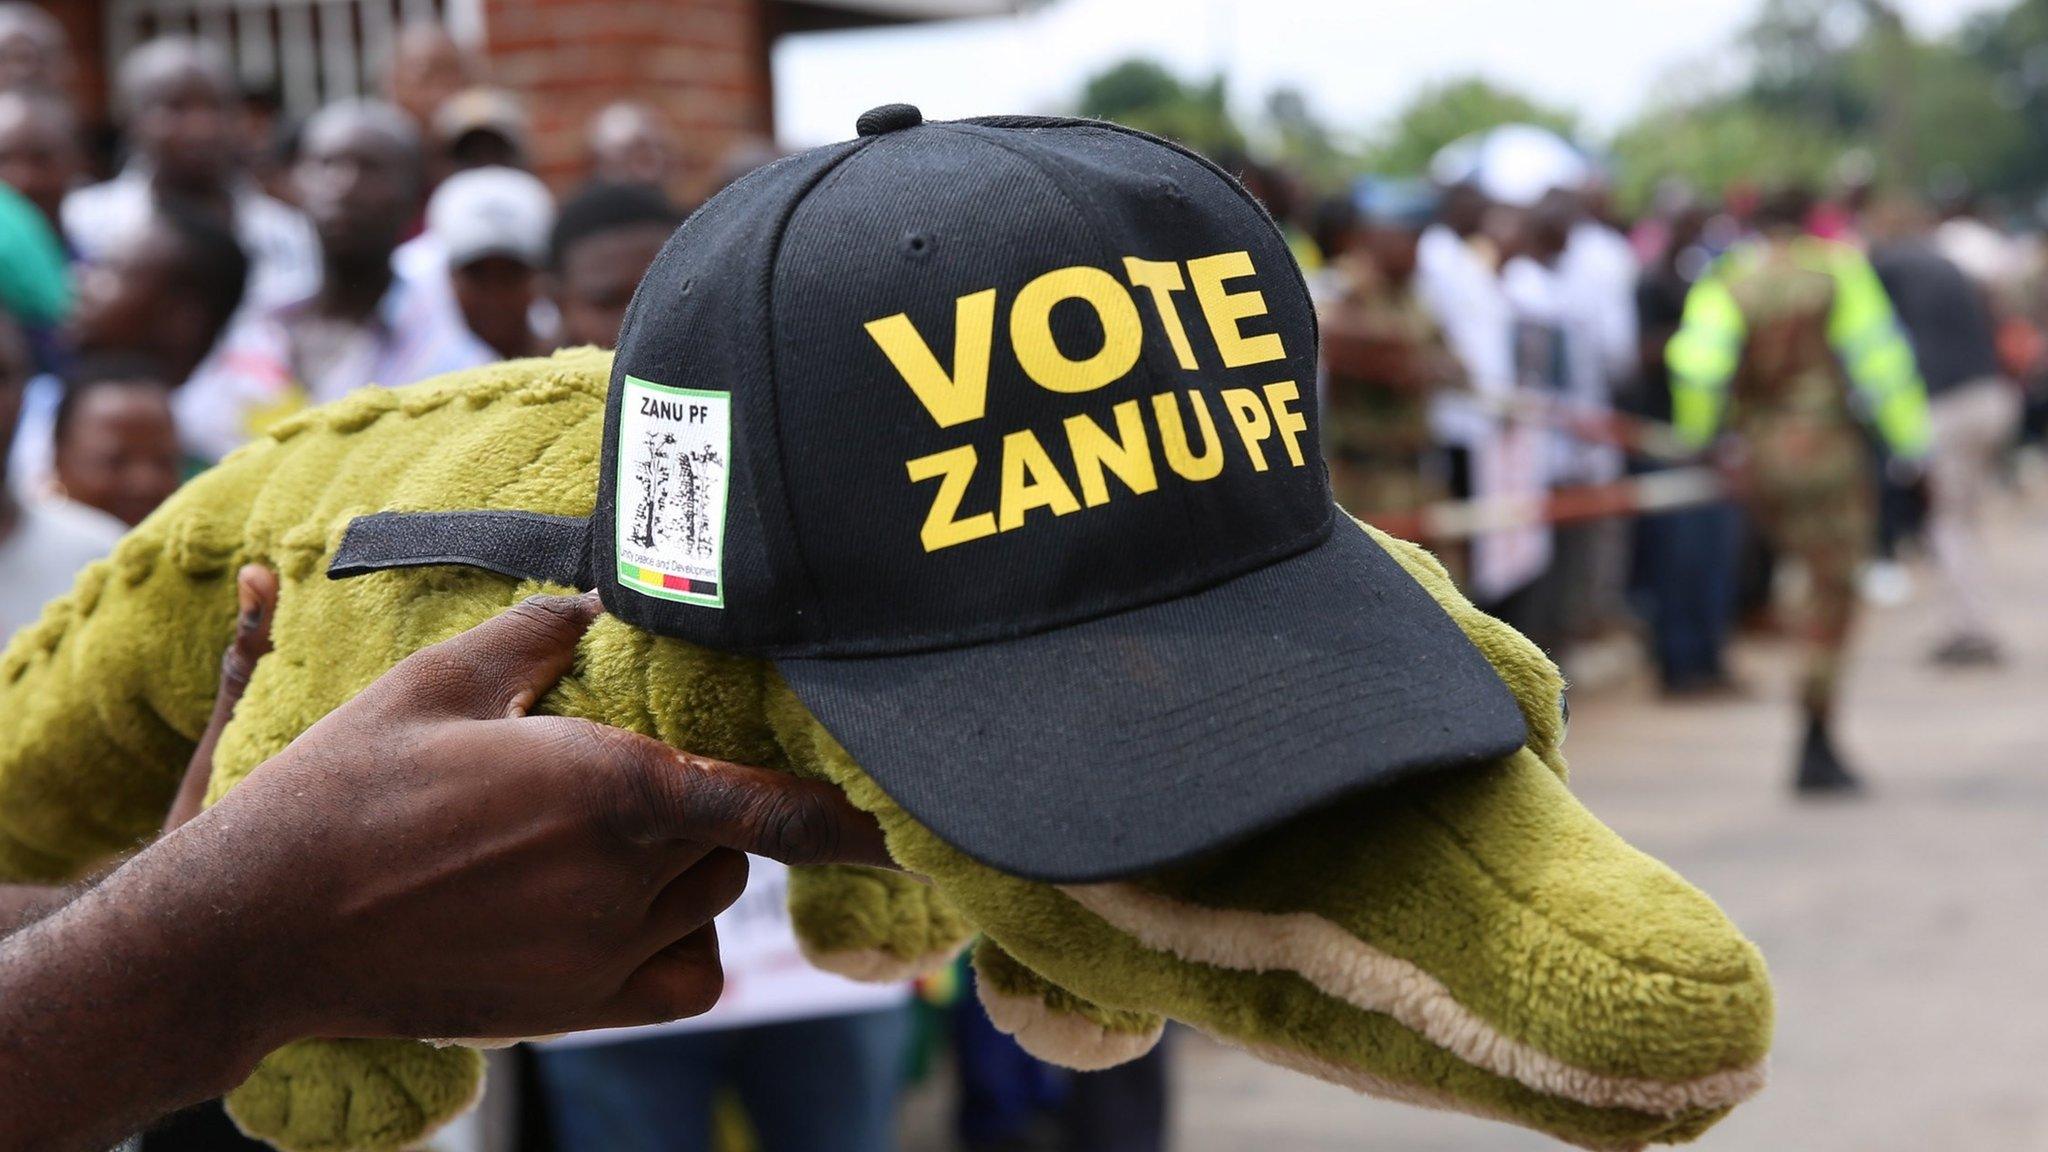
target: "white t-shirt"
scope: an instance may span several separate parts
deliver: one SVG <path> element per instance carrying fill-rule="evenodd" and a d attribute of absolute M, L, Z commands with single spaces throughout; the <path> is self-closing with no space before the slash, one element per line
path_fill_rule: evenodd
<path fill-rule="evenodd" d="M 231 189 L 236 235 L 252 265 L 244 301 L 246 308 L 262 309 L 307 296 L 318 289 L 321 277 L 321 258 L 317 237 L 310 223 L 299 211 L 263 193 L 251 181 L 239 180 Z M 109 181 L 76 189 L 67 195 L 60 208 L 64 235 L 86 263 L 96 263 L 150 219 L 156 203 L 148 165 L 135 160 Z"/>
<path fill-rule="evenodd" d="M 38 619 L 45 604 L 68 591 L 81 568 L 108 553 L 127 529 L 116 518 L 68 500 L 51 498 L 24 501 L 13 529 L 0 539 L 0 638 Z"/>
<path fill-rule="evenodd" d="M 718 1005 L 701 1016 L 657 1025 L 576 1033 L 547 1042 L 550 1047 L 582 1047 L 685 1032 L 711 1031 L 882 1010 L 904 1005 L 912 994 L 908 982 L 874 984 L 858 982 L 814 968 L 801 954 L 787 910 L 787 868 L 773 860 L 750 858 L 749 884 L 740 898 L 714 921 L 726 980 Z"/>
<path fill-rule="evenodd" d="M 43 373 L 31 378 L 25 389 L 11 448 L 7 456 L 6 486 L 22 499 L 36 498 L 46 494 L 53 484 L 55 415 L 64 391 L 62 381 L 53 374 Z"/>
<path fill-rule="evenodd" d="M 243 310 L 190 379 L 173 394 L 172 403 L 182 444 L 189 454 L 215 461 L 261 432 L 263 426 L 306 405 L 328 403 L 370 383 L 394 388 L 450 372 L 496 362 L 500 357 L 466 328 L 444 275 L 440 290 L 397 275 L 370 317 L 362 325 L 329 324 L 323 332 L 311 319 L 312 296 L 278 306 Z M 325 337 L 316 348 L 313 333 Z"/>
<path fill-rule="evenodd" d="M 1449 347 L 1465 371 L 1474 397 L 1455 392 L 1441 393 L 1433 399 L 1431 420 L 1437 439 L 1449 444 L 1476 447 L 1492 434 L 1494 419 L 1486 404 L 1507 397 L 1515 383 L 1512 357 L 1514 317 L 1498 276 L 1469 245 L 1446 226 L 1438 224 L 1424 231 L 1418 246 L 1415 288 L 1419 299 L 1439 325 Z"/>
<path fill-rule="evenodd" d="M 1585 219 L 1573 227 L 1559 266 L 1567 291 L 1590 320 L 1590 335 L 1596 340 L 1599 363 L 1610 383 L 1623 382 L 1634 372 L 1638 356 L 1638 328 L 1634 293 L 1639 270 L 1633 249 L 1621 233 L 1603 223 Z"/>
<path fill-rule="evenodd" d="M 1549 398 L 1566 409 L 1590 415 L 1605 415 L 1613 410 L 1610 387 L 1599 350 L 1602 340 L 1597 310 L 1585 296 L 1573 293 L 1573 283 L 1563 272 L 1526 257 L 1516 257 L 1504 268 L 1502 282 L 1516 318 L 1516 360 L 1520 387 Z M 1622 473 L 1623 457 L 1614 446 L 1557 429 L 1551 436 L 1550 479 L 1556 484 L 1595 484 L 1617 479 Z"/>

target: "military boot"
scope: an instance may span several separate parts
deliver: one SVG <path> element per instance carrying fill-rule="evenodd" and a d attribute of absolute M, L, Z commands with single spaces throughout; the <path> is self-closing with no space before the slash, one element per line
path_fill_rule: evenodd
<path fill-rule="evenodd" d="M 1794 791 L 1801 796 L 1848 796 L 1860 793 L 1865 789 L 1862 781 L 1844 763 L 1835 750 L 1825 718 L 1814 716 L 1809 718 L 1799 757 Z"/>

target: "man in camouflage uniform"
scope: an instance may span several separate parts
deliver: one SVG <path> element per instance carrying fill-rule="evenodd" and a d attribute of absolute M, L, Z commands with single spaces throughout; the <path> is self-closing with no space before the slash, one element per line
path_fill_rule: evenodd
<path fill-rule="evenodd" d="M 1417 242 L 1434 206 L 1425 185 L 1384 181 L 1362 181 L 1350 204 L 1339 250 L 1330 257 L 1320 315 L 1326 383 L 1323 425 L 1335 497 L 1345 509 L 1365 520 L 1410 516 L 1447 494 L 1447 485 L 1433 439 L 1429 417 L 1431 397 L 1441 390 L 1462 385 L 1463 376 L 1437 325 L 1413 292 Z"/>
<path fill-rule="evenodd" d="M 1802 793 L 1855 791 L 1861 784 L 1841 761 L 1828 734 L 1857 601 L 1857 574 L 1874 547 L 1875 483 L 1857 412 L 1870 419 L 1896 459 L 1917 465 L 1929 445 L 1926 396 L 1909 348 L 1871 266 L 1856 249 L 1803 234 L 1808 197 L 1790 189 L 1770 196 L 1758 212 L 1759 240 L 1730 252 L 1689 292 L 1680 329 L 1668 346 L 1675 424 L 1682 435 L 1702 446 L 1725 424 L 1742 436 L 1745 492 L 1753 516 L 1779 552 L 1802 563 L 1811 586 L 1803 632 L 1806 650 L 1801 696 L 1807 722 L 1794 785 Z"/>

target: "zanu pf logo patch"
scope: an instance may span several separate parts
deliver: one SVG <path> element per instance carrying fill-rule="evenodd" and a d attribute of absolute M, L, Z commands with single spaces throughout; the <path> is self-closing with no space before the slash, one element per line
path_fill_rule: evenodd
<path fill-rule="evenodd" d="M 616 550 L 619 583 L 649 596 L 712 607 L 724 606 L 722 562 L 731 450 L 730 394 L 722 392 L 673 388 L 628 375 L 623 382 L 618 449 Z"/>

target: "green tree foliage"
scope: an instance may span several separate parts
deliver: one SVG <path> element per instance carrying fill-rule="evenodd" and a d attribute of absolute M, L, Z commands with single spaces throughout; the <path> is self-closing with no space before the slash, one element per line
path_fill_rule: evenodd
<path fill-rule="evenodd" d="M 1299 89 L 1289 86 L 1272 90 L 1266 101 L 1264 123 L 1271 150 L 1276 160 L 1299 175 L 1310 190 L 1325 192 L 1344 186 L 1362 170 L 1360 158 L 1341 143 L 1332 129 L 1316 115 L 1306 97 Z"/>
<path fill-rule="evenodd" d="M 1980 15 L 1954 35 L 1917 37 L 1897 13 L 1898 0 L 1764 0 L 1755 19 L 1731 45 L 1742 79 L 1698 96 L 1655 104 L 1607 141 L 1586 138 L 1575 114 L 1476 76 L 1427 86 L 1380 124 L 1333 125 L 1318 116 L 1301 90 L 1284 87 L 1233 113 L 1223 77 L 1188 80 L 1151 60 L 1129 59 L 1089 79 L 1078 99 L 1079 111 L 1148 129 L 1213 154 L 1252 153 L 1283 165 L 1313 192 L 1335 192 L 1359 174 L 1420 175 L 1441 147 L 1467 134 L 1509 122 L 1536 123 L 1593 145 L 1609 144 L 1623 201 L 1640 206 L 1659 179 L 1676 175 L 1713 194 L 1732 185 L 1798 179 L 1825 185 L 1840 157 L 1854 150 L 1875 157 L 1883 183 L 1922 192 L 1964 185 L 2013 200 L 2033 198 L 2048 188 L 2048 0 L 2015 0 L 2009 8 Z"/>
<path fill-rule="evenodd" d="M 1995 177 L 1982 185 L 1997 191 L 2037 194 L 2048 189 L 2048 149 L 2040 145 L 2048 139 L 2048 0 L 2022 0 L 2006 11 L 1979 16 L 1958 36 L 1962 52 L 1987 81 L 1995 122 L 1986 119 L 1964 130 L 1978 132 L 1990 128 L 2002 137 L 2009 136 L 2012 146 L 2004 152 Z"/>
<path fill-rule="evenodd" d="M 1224 81 L 1220 76 L 1205 82 L 1188 83 L 1157 62 L 1135 58 L 1118 63 L 1085 82 L 1077 105 L 1080 115 L 1114 121 L 1171 139 L 1208 154 L 1242 153 L 1246 137 L 1232 117 L 1227 104 Z"/>
<path fill-rule="evenodd" d="M 1577 133 L 1577 114 L 1541 104 L 1531 98 L 1479 78 L 1468 78 L 1426 87 L 1404 106 L 1367 149 L 1363 158 L 1369 170 L 1390 175 L 1414 175 L 1424 173 L 1431 158 L 1445 145 L 1468 134 L 1508 123 L 1522 122 L 1547 127 L 1569 137 Z"/>
<path fill-rule="evenodd" d="M 1822 185 L 1837 160 L 1850 146 L 1848 141 L 1802 119 L 1772 112 L 1741 101 L 1718 101 L 1699 105 L 1667 108 L 1648 113 L 1623 130 L 1613 141 L 1618 197 L 1623 204 L 1637 209 L 1647 203 L 1656 185 L 1669 177 L 1714 195 L 1737 183 L 1768 184 L 1791 181 Z"/>
<path fill-rule="evenodd" d="M 2026 0 L 2003 15 L 1981 19 L 1957 37 L 1914 39 L 1888 0 L 1769 0 L 1736 45 L 1748 58 L 1748 82 L 1720 95 L 1654 110 L 1620 132 L 1615 145 L 1625 191 L 1638 196 L 1661 175 L 1679 175 L 1710 191 L 1741 180 L 1805 179 L 1823 183 L 1835 158 L 1854 147 L 1878 156 L 1881 181 L 1892 187 L 1918 191 L 1959 183 L 2002 194 L 2026 192 L 2048 183 L 2048 154 L 2034 143 L 2048 134 L 2048 0 Z M 2038 75 L 2038 90 L 2027 83 L 2029 59 Z"/>

